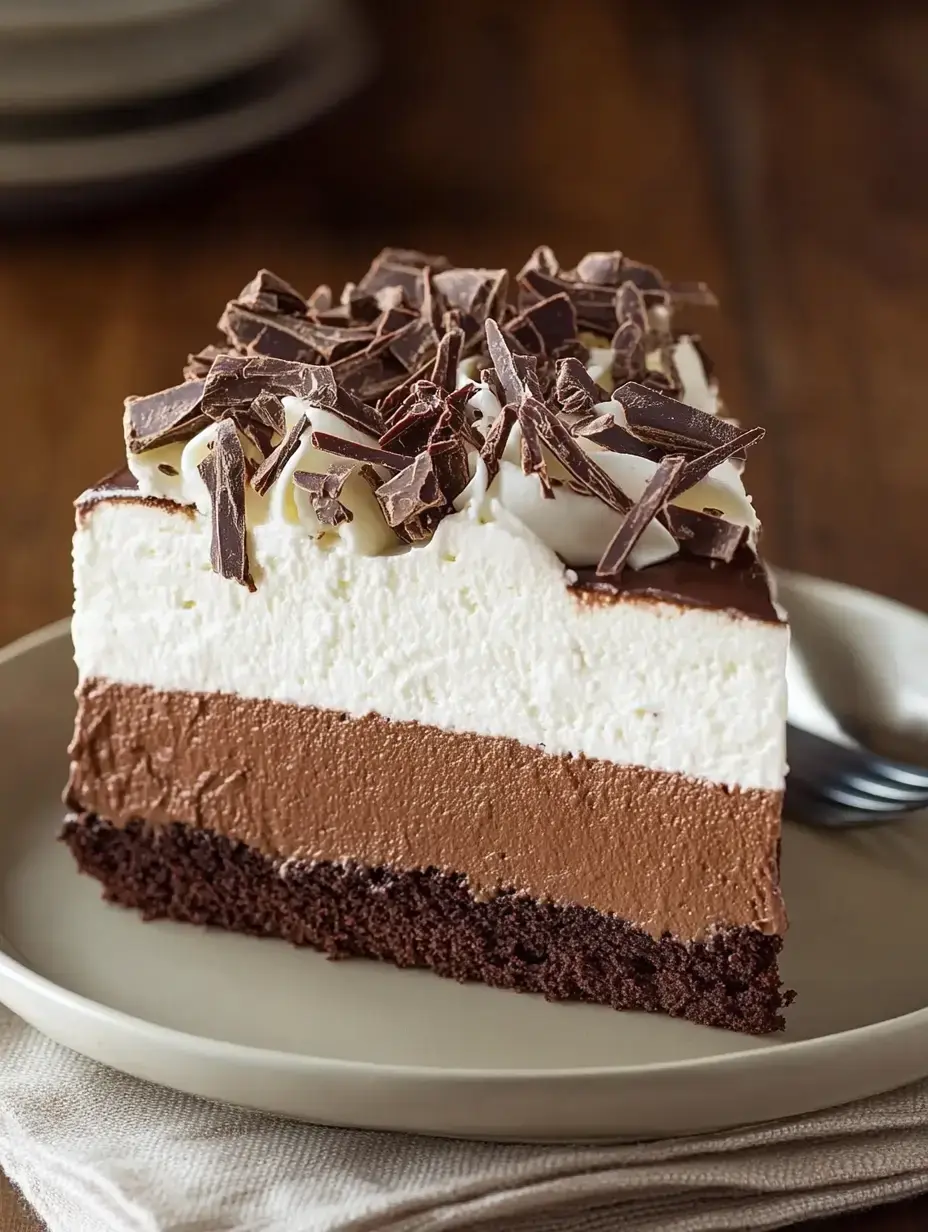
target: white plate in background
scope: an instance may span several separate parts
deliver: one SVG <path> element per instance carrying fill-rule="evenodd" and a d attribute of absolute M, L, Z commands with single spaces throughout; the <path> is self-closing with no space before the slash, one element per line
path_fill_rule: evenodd
<path fill-rule="evenodd" d="M 134 14 L 135 20 L 100 21 L 61 28 L 44 23 L 36 27 L 10 23 L 0 0 L 0 108 L 9 113 L 52 113 L 64 110 L 96 108 L 174 93 L 242 71 L 286 49 L 326 18 L 327 0 L 212 0 L 193 4 L 149 5 Z M 73 10 L 76 18 L 83 7 L 75 0 Z"/>
<path fill-rule="evenodd" d="M 922 816 L 885 829 L 849 834 L 785 828 L 782 879 L 791 922 L 783 959 L 784 978 L 799 993 L 783 1036 L 747 1037 L 658 1016 L 563 1004 L 360 960 L 337 963 L 279 941 L 244 937 L 167 922 L 144 924 L 135 914 L 101 903 L 99 884 L 77 873 L 67 849 L 54 841 L 63 813 L 58 797 L 72 719 L 74 676 L 66 625 L 34 635 L 0 654 L 0 932 L 7 942 L 0 959 L 0 1000 L 55 1040 L 124 1071 L 193 1093 L 320 1122 L 454 1135 L 538 1140 L 661 1136 L 704 1131 L 798 1114 L 867 1096 L 928 1075 L 928 821 Z M 784 575 L 780 598 L 805 621 L 831 622 L 864 661 L 888 663 L 883 719 L 928 717 L 928 655 L 908 656 L 928 639 L 928 618 L 875 596 L 815 579 Z M 895 668 L 905 659 L 905 683 Z"/>
<path fill-rule="evenodd" d="M 140 20 L 167 19 L 194 11 L 220 8 L 227 0 L 0 0 L 0 31 L 13 30 L 29 32 L 44 32 L 63 29 L 74 30 L 100 24 L 110 25 L 127 24 Z"/>
<path fill-rule="evenodd" d="M 342 0 L 315 0 L 315 20 L 299 41 L 276 62 L 258 67 L 252 75 L 204 101 L 192 99 L 186 112 L 169 99 L 160 119 L 157 101 L 139 111 L 127 111 L 121 124 L 98 133 L 83 116 L 69 130 L 69 115 L 56 115 L 46 128 L 43 117 L 35 117 L 19 131 L 14 120 L 0 116 L 0 203 L 14 202 L 59 189 L 73 190 L 159 177 L 202 167 L 293 131 L 333 106 L 361 83 L 370 66 L 371 52 L 363 32 Z M 108 125 L 113 113 L 105 113 Z"/>

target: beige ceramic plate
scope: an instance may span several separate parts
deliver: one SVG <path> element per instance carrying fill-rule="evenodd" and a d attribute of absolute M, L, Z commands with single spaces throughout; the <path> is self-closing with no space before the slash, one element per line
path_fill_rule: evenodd
<path fill-rule="evenodd" d="M 785 1036 L 759 1040 L 655 1017 L 545 1001 L 360 961 L 334 964 L 276 941 L 244 938 L 167 923 L 149 924 L 100 901 L 97 884 L 76 874 L 66 850 L 55 842 L 72 709 L 73 673 L 65 625 L 32 636 L 0 655 L 0 899 L 0 999 L 49 1036 L 112 1066 L 186 1091 L 322 1122 L 486 1137 L 540 1139 L 681 1134 L 791 1115 L 875 1093 L 928 1074 L 928 892 L 928 819 L 866 834 L 834 835 L 788 828 L 783 845 L 785 891 L 793 922 L 784 963 L 786 978 L 800 993 Z M 810 579 L 784 578 L 782 598 L 806 628 L 822 620 L 840 632 L 862 669 L 884 662 L 883 716 L 911 728 L 928 715 L 928 619 L 872 596 Z"/>

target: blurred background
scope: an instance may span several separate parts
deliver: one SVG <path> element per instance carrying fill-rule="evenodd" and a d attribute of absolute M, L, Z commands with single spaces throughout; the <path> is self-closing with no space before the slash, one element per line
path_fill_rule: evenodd
<path fill-rule="evenodd" d="M 176 383 L 186 354 L 211 340 L 223 304 L 264 264 L 305 290 L 359 276 L 385 242 L 447 253 L 462 264 L 517 265 L 542 241 L 569 264 L 590 248 L 619 248 L 679 279 L 705 278 L 721 298 L 719 313 L 702 312 L 695 324 L 717 362 L 727 403 L 746 424 L 764 423 L 768 439 L 751 457 L 749 485 L 766 527 L 766 552 L 777 563 L 864 585 L 928 609 L 922 542 L 928 484 L 925 363 L 928 346 L 928 7 L 922 4 L 626 3 L 618 0 L 159 0 L 0 0 L 0 352 L 5 476 L 0 488 L 0 643 L 69 611 L 72 497 L 121 461 L 121 398 Z"/>

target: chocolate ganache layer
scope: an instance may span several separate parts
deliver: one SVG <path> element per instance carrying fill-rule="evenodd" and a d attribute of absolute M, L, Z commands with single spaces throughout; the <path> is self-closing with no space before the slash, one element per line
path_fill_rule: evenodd
<path fill-rule="evenodd" d="M 147 919 L 165 918 L 282 939 L 324 950 L 330 957 L 359 956 L 391 961 L 402 967 L 420 966 L 460 981 L 478 980 L 492 986 L 542 994 L 551 1000 L 583 1000 L 617 1008 L 662 1012 L 707 1025 L 760 1034 L 783 1028 L 781 1010 L 792 998 L 781 986 L 777 966 L 781 938 L 738 927 L 689 945 L 665 936 L 659 939 L 622 921 L 589 908 L 538 902 L 530 896 L 504 892 L 487 901 L 475 901 L 463 878 L 433 869 L 404 871 L 358 864 L 275 862 L 245 844 L 179 823 L 155 826 L 136 820 L 119 827 L 85 814 L 69 819 L 62 835 L 83 871 L 101 880 L 108 900 L 141 911 Z"/>
<path fill-rule="evenodd" d="M 411 722 L 389 722 L 373 714 L 358 719 L 327 710 L 228 695 L 157 691 L 144 686 L 88 680 L 81 685 L 68 800 L 72 810 L 97 814 L 122 827 L 140 817 L 161 827 L 178 821 L 245 844 L 266 859 L 317 862 L 360 861 L 373 867 L 464 874 L 473 897 L 485 900 L 502 891 L 526 894 L 537 900 L 592 908 L 630 922 L 656 939 L 667 933 L 686 941 L 704 938 L 718 928 L 749 928 L 773 936 L 786 928 L 778 884 L 779 791 L 725 787 L 685 776 L 584 757 L 556 756 L 505 738 L 451 732 Z"/>

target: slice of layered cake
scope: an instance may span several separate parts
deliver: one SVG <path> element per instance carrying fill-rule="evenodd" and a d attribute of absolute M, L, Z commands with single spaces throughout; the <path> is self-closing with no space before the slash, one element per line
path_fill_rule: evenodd
<path fill-rule="evenodd" d="M 520 272 L 453 267 L 443 258 L 390 249 L 337 298 L 324 286 L 307 298 L 264 270 L 223 311 L 220 342 L 189 358 L 183 383 L 125 404 L 128 467 L 77 500 L 74 637 L 80 684 L 64 837 L 82 869 L 102 881 L 107 898 L 145 914 L 257 934 L 558 998 L 670 1013 L 706 1024 L 762 1033 L 782 1026 L 778 958 L 785 921 L 778 885 L 787 636 L 757 554 L 758 523 L 741 479 L 746 450 L 763 434 L 728 419 L 698 339 L 674 325 L 679 304 L 712 302 L 703 285 L 679 285 L 618 253 L 591 253 L 569 270 L 541 247 Z"/>

